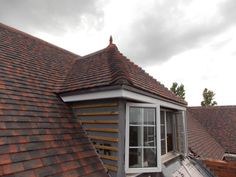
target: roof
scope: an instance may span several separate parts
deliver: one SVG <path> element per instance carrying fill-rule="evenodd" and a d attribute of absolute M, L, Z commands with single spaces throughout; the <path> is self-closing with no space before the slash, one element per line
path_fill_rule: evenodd
<path fill-rule="evenodd" d="M 207 159 L 203 160 L 203 163 L 209 168 L 210 168 L 211 172 L 212 170 L 216 176 L 221 177 L 236 177 L 236 162 L 234 161 L 226 161 L 210 159 Z"/>
<path fill-rule="evenodd" d="M 192 157 L 187 157 L 183 158 L 179 157 L 179 159 L 172 159 L 172 162 L 170 163 L 166 163 L 162 166 L 162 170 L 163 176 L 168 177 L 215 177 L 209 169 L 204 166 L 199 160 Z"/>
<path fill-rule="evenodd" d="M 169 100 L 185 105 L 187 104 L 184 100 L 177 96 L 163 85 L 143 70 L 143 69 L 132 62 L 121 53 L 118 49 L 115 44 L 111 44 L 104 49 L 94 53 L 77 59 L 69 73 L 60 91 L 62 93 L 81 90 L 91 88 L 108 86 L 117 85 L 126 85 L 148 92 Z"/>
<path fill-rule="evenodd" d="M 235 140 L 236 135 L 236 106 L 211 106 L 209 107 L 190 107 L 187 109 L 189 114 L 191 115 L 191 117 L 198 121 L 201 125 L 208 133 L 210 135 L 225 149 L 225 152 L 236 154 L 236 138 Z"/>
<path fill-rule="evenodd" d="M 128 85 L 181 104 L 186 104 L 186 102 L 176 96 L 170 91 L 140 68 L 120 53 L 115 45 L 111 43 L 107 48 L 89 55 L 82 57 L 22 32 L 7 26 L 0 23 L 0 160 L 0 176 L 12 176 L 16 177 L 23 176 L 88 176 L 93 177 L 107 176 L 105 169 L 94 148 L 79 123 L 75 122 L 71 108 L 62 101 L 58 95 L 60 93 L 117 85 Z"/>
<path fill-rule="evenodd" d="M 194 117 L 190 111 L 189 110 L 188 112 L 189 108 L 187 108 L 187 123 L 188 141 L 188 145 L 192 152 L 194 153 L 201 158 L 206 158 L 219 159 L 219 160 L 223 159 L 224 153 L 225 155 L 225 150 L 205 129 Z"/>
<path fill-rule="evenodd" d="M 59 177 L 64 176 L 107 176 L 105 170 L 92 145 L 79 124 L 74 122 L 72 113 L 68 106 L 62 102 L 60 98 L 54 93 L 59 89 L 71 67 L 79 56 L 24 33 L 11 28 L 0 23 L 0 176 L 12 176 L 16 177 L 23 176 L 55 176 Z"/>

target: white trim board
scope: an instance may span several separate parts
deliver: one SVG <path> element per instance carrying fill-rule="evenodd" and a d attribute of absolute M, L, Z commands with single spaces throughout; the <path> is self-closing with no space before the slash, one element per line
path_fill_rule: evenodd
<path fill-rule="evenodd" d="M 172 103 L 160 100 L 156 98 L 151 97 L 141 94 L 137 93 L 122 89 L 117 89 L 119 90 L 114 90 L 104 91 L 89 93 L 77 94 L 65 96 L 61 96 L 62 100 L 65 102 L 74 102 L 79 101 L 94 100 L 99 99 L 118 98 L 123 98 L 135 100 L 148 103 L 157 104 L 158 104 L 164 107 L 175 109 L 179 110 L 186 111 L 186 107 L 182 106 Z"/>

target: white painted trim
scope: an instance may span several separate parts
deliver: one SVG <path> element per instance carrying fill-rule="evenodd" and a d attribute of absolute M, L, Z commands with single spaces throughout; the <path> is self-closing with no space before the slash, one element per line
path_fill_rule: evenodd
<path fill-rule="evenodd" d="M 125 172 L 128 173 L 136 173 L 155 172 L 160 172 L 161 170 L 161 158 L 160 135 L 160 129 L 157 127 L 160 127 L 160 105 L 156 104 L 152 104 L 134 103 L 127 103 L 126 106 L 126 129 L 125 148 Z M 157 154 L 157 167 L 145 168 L 129 168 L 129 127 L 129 111 L 131 106 L 146 107 L 151 107 L 156 109 L 156 142 L 157 148 L 156 146 Z"/>
<path fill-rule="evenodd" d="M 92 100 L 99 99 L 114 98 L 121 97 L 123 96 L 122 89 L 118 89 L 120 90 L 112 90 L 96 92 L 90 93 L 76 94 L 65 96 L 61 96 L 62 100 L 65 102 L 72 102 L 79 101 Z"/>
<path fill-rule="evenodd" d="M 187 156 L 188 152 L 188 144 L 187 129 L 187 119 L 186 112 L 184 111 L 182 111 L 183 120 L 184 132 L 185 137 L 184 135 L 185 142 L 185 146 L 184 155 Z"/>
<path fill-rule="evenodd" d="M 157 158 L 158 167 L 160 167 L 160 172 L 161 170 L 161 165 L 162 167 L 161 163 L 162 165 L 161 158 L 161 136 L 160 121 L 160 104 L 157 104 L 156 108 L 156 112 L 157 120 L 156 118 L 157 124 L 157 129 L 156 127 L 157 133 L 156 131 L 157 135 L 157 141 L 158 139 L 157 144 L 157 150 L 158 148 L 157 154 L 158 160 Z"/>
<path fill-rule="evenodd" d="M 128 158 L 129 152 L 129 104 L 126 104 L 126 114 L 125 121 L 126 119 L 125 123 L 126 121 L 126 126 L 125 126 L 126 128 L 125 133 L 126 131 L 125 142 L 125 172 L 127 172 L 129 168 L 128 169 L 129 160 L 129 156 Z"/>
<path fill-rule="evenodd" d="M 224 156 L 225 157 L 231 157 L 236 158 L 236 154 L 229 153 L 225 153 Z"/>
<path fill-rule="evenodd" d="M 175 109 L 179 110 L 186 111 L 186 107 L 182 106 L 172 103 L 160 100 L 156 98 L 151 97 L 137 93 L 133 92 L 123 89 L 118 89 L 116 90 L 112 90 L 96 92 L 91 93 L 77 94 L 65 96 L 61 96 L 62 100 L 65 102 L 73 102 L 77 101 L 94 100 L 99 99 L 118 98 L 123 98 L 130 99 L 138 101 L 150 103 L 154 104 L 158 104 L 164 107 Z"/>
<path fill-rule="evenodd" d="M 180 154 L 172 151 L 173 152 L 169 152 L 166 154 L 161 156 L 161 162 L 163 163 L 167 162 L 172 159 L 177 157 L 181 155 Z"/>

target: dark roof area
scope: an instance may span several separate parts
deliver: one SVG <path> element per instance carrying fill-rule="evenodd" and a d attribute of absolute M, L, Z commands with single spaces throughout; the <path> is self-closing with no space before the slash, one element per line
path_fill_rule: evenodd
<path fill-rule="evenodd" d="M 33 177 L 36 176 L 94 176 L 98 177 L 103 176 L 107 176 L 104 168 L 94 149 L 79 124 L 73 121 L 71 111 L 67 105 L 63 103 L 59 97 L 54 93 L 59 89 L 71 67 L 79 56 L 57 47 L 31 36 L 1 24 L 0 25 L 0 176 L 12 176 L 16 177 L 29 176 Z"/>
<path fill-rule="evenodd" d="M 119 52 L 118 48 L 114 44 L 110 44 L 107 48 L 86 56 L 80 58 L 76 60 L 62 87 L 60 91 L 61 93 L 66 92 L 75 91 L 83 89 L 98 87 L 116 85 L 128 85 L 154 94 L 167 99 L 186 105 L 187 103 L 179 97 L 174 94 L 163 85 L 148 74 L 140 67 L 132 62 Z"/>
<path fill-rule="evenodd" d="M 236 106 L 213 106 L 209 107 L 192 107 L 188 108 L 188 113 L 191 114 L 191 117 L 198 121 L 201 125 L 225 150 L 227 152 L 232 153 L 236 153 L 236 138 L 235 140 L 236 134 Z"/>
<path fill-rule="evenodd" d="M 225 152 L 224 148 L 213 138 L 197 120 L 196 121 L 190 111 L 187 111 L 187 123 L 188 141 L 188 145 L 192 152 L 196 153 L 195 154 L 201 158 L 205 158 L 218 159 L 220 160 L 223 159 Z"/>

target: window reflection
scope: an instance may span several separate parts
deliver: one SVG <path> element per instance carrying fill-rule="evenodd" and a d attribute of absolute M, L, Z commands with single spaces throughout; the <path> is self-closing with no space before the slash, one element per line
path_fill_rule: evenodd
<path fill-rule="evenodd" d="M 142 124 L 142 120 L 140 119 L 142 119 L 141 115 L 142 117 L 141 110 L 142 112 L 141 108 L 137 107 L 132 107 L 130 110 L 130 124 L 135 124 L 133 125 Z"/>
<path fill-rule="evenodd" d="M 173 145 L 174 147 L 173 139 L 174 135 L 174 128 L 173 124 L 174 116 L 174 112 L 168 111 L 166 111 L 162 110 L 161 113 L 161 125 L 160 123 L 161 129 L 161 155 L 163 155 L 174 150 Z"/>
<path fill-rule="evenodd" d="M 156 130 L 155 132 L 156 128 L 154 127 L 144 127 L 144 146 L 156 146 Z"/>
<path fill-rule="evenodd" d="M 129 167 L 135 168 L 152 167 L 156 167 L 157 165 L 157 155 L 156 128 L 156 108 L 130 107 L 130 122 L 129 127 L 130 125 L 129 131 L 130 129 L 129 146 L 130 144 L 129 153 Z"/>
<path fill-rule="evenodd" d="M 142 139 L 141 139 L 142 137 L 141 132 L 142 134 L 141 130 L 142 132 L 141 128 L 143 127 L 135 126 L 130 126 L 130 146 L 140 146 L 144 145 L 142 143 Z"/>
<path fill-rule="evenodd" d="M 156 148 L 145 148 L 144 151 L 144 167 L 156 167 L 157 165 L 157 161 L 156 156 L 157 158 L 156 153 Z"/>
<path fill-rule="evenodd" d="M 130 148 L 129 153 L 129 166 L 133 168 L 141 168 L 142 166 L 142 149 L 140 148 Z"/>

